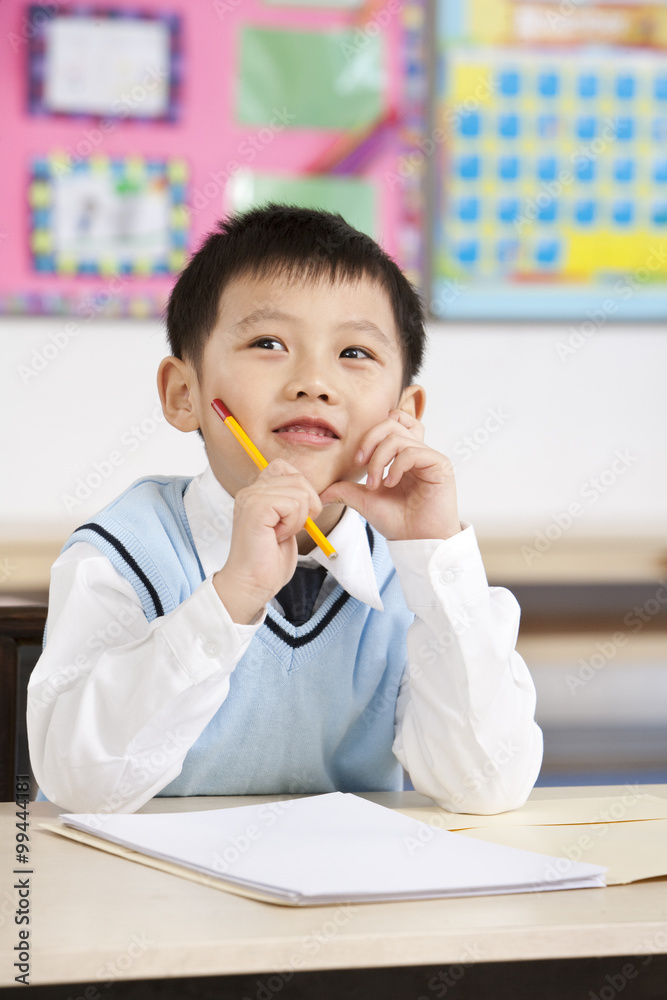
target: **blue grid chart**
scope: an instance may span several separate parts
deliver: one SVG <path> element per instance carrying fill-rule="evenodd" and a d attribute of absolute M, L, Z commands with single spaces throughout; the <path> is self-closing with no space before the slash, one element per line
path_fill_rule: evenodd
<path fill-rule="evenodd" d="M 589 51 L 574 58 L 519 49 L 459 48 L 447 53 L 438 118 L 447 138 L 440 168 L 434 254 L 433 313 L 450 317 L 583 318 L 602 301 L 612 301 L 609 318 L 664 318 L 667 307 L 667 245 L 667 58 L 650 53 Z M 483 297 L 469 291 L 488 291 Z"/>

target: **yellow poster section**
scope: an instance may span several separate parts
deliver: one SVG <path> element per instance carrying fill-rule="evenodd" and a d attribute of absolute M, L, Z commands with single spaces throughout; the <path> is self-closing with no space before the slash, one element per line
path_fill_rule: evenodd
<path fill-rule="evenodd" d="M 663 3 L 639 3 L 635 0 L 595 6 L 587 3 L 578 7 L 576 2 L 564 3 L 560 0 L 467 0 L 467 36 L 476 43 L 511 44 L 597 43 L 630 46 L 667 47 L 667 9 Z"/>
<path fill-rule="evenodd" d="M 505 0 L 468 0 L 469 5 L 468 24 L 470 33 L 476 42 L 485 43 L 503 43 L 508 41 L 512 33 L 513 17 L 512 4 Z"/>
<path fill-rule="evenodd" d="M 454 105 L 462 105 L 464 110 L 475 110 L 465 105 L 466 100 L 473 101 L 477 104 L 488 106 L 492 104 L 494 81 L 494 67 L 487 62 L 478 63 L 454 63 L 451 69 L 451 78 L 449 102 Z"/>
<path fill-rule="evenodd" d="M 620 233 L 616 230 L 602 229 L 584 233 L 573 228 L 567 227 L 560 230 L 566 250 L 560 274 L 568 278 L 579 279 L 588 279 L 599 276 L 601 272 L 612 272 L 621 275 L 635 274 L 641 284 L 649 283 L 652 277 L 662 282 L 667 276 L 667 237 L 648 230 L 636 230 L 631 233 Z"/>

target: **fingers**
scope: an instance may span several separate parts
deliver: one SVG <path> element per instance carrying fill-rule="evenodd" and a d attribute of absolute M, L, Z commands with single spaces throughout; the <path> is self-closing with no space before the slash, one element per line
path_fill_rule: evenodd
<path fill-rule="evenodd" d="M 450 460 L 423 443 L 408 439 L 398 434 L 393 434 L 383 440 L 375 450 L 368 464 L 366 487 L 372 490 L 382 486 L 391 488 L 398 484 L 406 472 L 417 471 L 421 480 L 432 484 L 445 482 L 453 473 Z M 382 478 L 384 470 L 387 466 L 391 466 L 385 478 Z"/>
<path fill-rule="evenodd" d="M 298 493 L 272 491 L 265 496 L 266 506 L 263 511 L 265 525 L 275 529 L 276 539 L 279 543 L 291 538 L 302 530 L 309 515 L 309 510 L 306 496 L 302 492 Z"/>
<path fill-rule="evenodd" d="M 410 448 L 410 444 L 406 444 L 402 439 L 393 436 L 384 440 L 376 449 L 369 463 L 368 468 L 366 484 L 369 489 L 376 489 L 382 485 L 393 485 L 401 478 L 397 475 L 398 467 L 394 470 L 397 463 L 399 454 L 405 449 Z M 383 480 L 384 470 L 391 462 L 391 467 Z M 405 464 L 402 471 L 407 471 Z M 394 476 L 392 479 L 392 471 Z"/>
<path fill-rule="evenodd" d="M 315 490 L 302 473 L 282 459 L 276 459 L 260 472 L 254 482 L 237 493 L 235 506 L 240 515 L 251 509 L 253 518 L 258 518 L 268 527 L 275 528 L 278 541 L 282 541 L 292 536 L 302 529 L 308 516 L 315 518 L 321 513 L 322 503 Z"/>
<path fill-rule="evenodd" d="M 425 446 L 411 438 L 407 438 L 399 433 L 392 433 L 383 439 L 374 450 L 368 463 L 366 485 L 372 489 L 377 488 L 382 483 L 389 486 L 389 476 L 396 465 L 399 455 L 407 451 L 412 456 L 415 448 L 423 449 Z M 383 475 L 385 468 L 392 463 L 390 471 L 387 477 L 383 482 Z M 413 466 L 414 462 L 410 460 L 406 466 L 404 455 L 403 464 L 403 470 Z"/>
<path fill-rule="evenodd" d="M 425 445 L 416 444 L 402 449 L 395 457 L 386 476 L 382 481 L 382 485 L 391 488 L 396 486 L 407 472 L 414 470 L 419 472 L 419 477 L 424 483 L 439 484 L 445 482 L 453 473 L 451 463 L 447 457 L 441 455 Z"/>
<path fill-rule="evenodd" d="M 421 422 L 402 410 L 393 410 L 386 419 L 382 421 L 369 430 L 361 439 L 356 457 L 357 464 L 363 465 L 368 463 L 376 448 L 388 435 L 397 434 L 409 441 L 423 441 L 424 435 L 424 428 Z"/>
<path fill-rule="evenodd" d="M 308 510 L 311 517 L 315 517 L 321 512 L 322 504 L 316 491 L 305 476 L 296 468 L 283 459 L 275 459 L 266 466 L 260 473 L 256 481 L 279 487 L 283 485 L 290 489 L 303 490 L 308 497 Z"/>

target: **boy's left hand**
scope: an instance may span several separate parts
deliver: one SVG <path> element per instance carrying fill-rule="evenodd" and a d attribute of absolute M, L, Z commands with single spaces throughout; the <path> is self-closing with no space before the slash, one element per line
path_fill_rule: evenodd
<path fill-rule="evenodd" d="M 329 486 L 319 496 L 323 504 L 341 502 L 355 509 L 388 540 L 433 538 L 447 539 L 461 530 L 457 509 L 456 488 L 452 464 L 448 458 L 423 443 L 424 428 L 420 421 L 404 411 L 396 409 L 391 411 L 387 419 L 374 426 L 361 439 L 357 461 L 360 466 L 367 465 L 367 481 L 364 485 L 350 481 L 340 481 Z M 383 471 L 390 462 L 391 467 L 383 481 Z"/>

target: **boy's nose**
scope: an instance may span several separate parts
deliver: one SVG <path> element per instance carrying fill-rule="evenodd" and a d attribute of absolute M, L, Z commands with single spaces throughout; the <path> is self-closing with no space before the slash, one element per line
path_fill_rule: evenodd
<path fill-rule="evenodd" d="M 296 374 L 285 387 L 286 393 L 290 399 L 305 398 L 320 399 L 326 402 L 337 402 L 338 394 L 331 380 L 327 378 L 322 372 L 313 371 L 306 373 Z"/>

